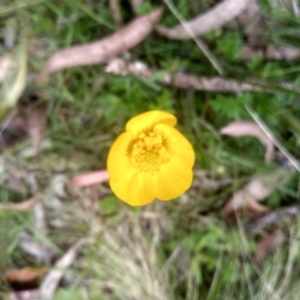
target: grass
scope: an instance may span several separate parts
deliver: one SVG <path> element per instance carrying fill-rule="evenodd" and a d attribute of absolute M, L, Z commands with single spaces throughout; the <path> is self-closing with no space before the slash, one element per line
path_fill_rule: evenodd
<path fill-rule="evenodd" d="M 220 216 L 221 208 L 232 193 L 255 176 L 262 174 L 273 174 L 281 167 L 274 163 L 265 164 L 263 160 L 264 148 L 255 139 L 248 137 L 235 138 L 221 136 L 218 130 L 229 122 L 240 119 L 252 120 L 245 107 L 249 105 L 255 110 L 288 150 L 297 158 L 300 133 L 300 104 L 297 90 L 278 88 L 278 81 L 289 82 L 298 87 L 297 73 L 299 60 L 268 61 L 256 56 L 249 61 L 238 58 L 239 49 L 247 43 L 245 33 L 241 28 L 233 30 L 227 28 L 206 34 L 202 39 L 227 76 L 242 81 L 251 79 L 276 91 L 272 94 L 263 92 L 233 94 L 179 89 L 161 85 L 149 79 L 110 75 L 104 72 L 104 66 L 77 67 L 54 74 L 47 89 L 48 99 L 39 101 L 48 116 L 45 136 L 52 144 L 36 156 L 25 158 L 20 154 L 30 146 L 30 141 L 25 140 L 2 152 L 0 159 L 5 171 L 1 171 L 0 187 L 1 203 L 23 201 L 37 191 L 42 194 L 45 226 L 39 227 L 34 210 L 25 212 L 0 211 L 0 271 L 3 275 L 8 268 L 44 267 L 46 263 L 25 252 L 20 234 L 26 232 L 33 243 L 46 245 L 52 254 L 48 267 L 52 266 L 79 239 L 88 237 L 89 243 L 81 247 L 78 257 L 68 269 L 56 292 L 54 299 L 106 299 L 110 300 L 155 299 L 167 300 L 230 299 L 298 299 L 299 291 L 297 283 L 299 272 L 297 261 L 299 254 L 298 220 L 287 220 L 282 226 L 286 239 L 285 243 L 258 268 L 251 260 L 261 236 L 246 236 L 242 228 L 243 218 L 234 226 L 229 226 Z M 161 109 L 177 114 L 180 130 L 189 138 L 196 152 L 195 180 L 191 189 L 179 199 L 167 203 L 155 202 L 145 208 L 131 208 L 114 197 L 107 184 L 94 188 L 76 189 L 67 182 L 74 174 L 105 168 L 108 149 L 130 117 L 151 109 Z M 0 34 L 2 38 L 7 34 L 6 27 L 13 19 L 17 33 L 16 46 L 24 35 L 33 54 L 29 56 L 29 79 L 25 95 L 38 92 L 31 78 L 37 74 L 47 58 L 57 50 L 79 43 L 87 43 L 114 32 L 117 28 L 112 19 L 105 1 L 48 1 L 5 1 L 0 6 Z M 200 75 L 217 76 L 218 73 L 194 41 L 171 41 L 154 33 L 125 56 L 147 62 L 150 66 L 167 70 L 180 70 Z M 299 21 L 292 11 L 276 6 L 271 6 L 269 1 L 262 1 L 261 6 L 267 27 L 262 33 L 268 41 L 300 48 L 295 34 Z M 267 202 L 273 209 L 298 202 L 298 175 L 294 175 L 287 185 L 278 187 Z M 173 2 L 185 18 L 190 18 L 208 8 L 203 6 L 179 0 Z M 178 23 L 173 13 L 166 9 L 162 23 L 169 26 Z M 133 16 L 127 1 L 122 12 L 125 20 L 131 20 Z M 156 1 L 147 1 L 142 8 L 144 13 L 156 7 Z M 8 299 L 9 285 L 1 285 L 0 298 Z M 0 55 L 8 51 L 1 45 Z"/>

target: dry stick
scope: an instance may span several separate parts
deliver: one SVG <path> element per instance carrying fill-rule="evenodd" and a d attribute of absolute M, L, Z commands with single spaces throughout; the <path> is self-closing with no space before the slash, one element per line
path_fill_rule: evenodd
<path fill-rule="evenodd" d="M 209 50 L 205 44 L 200 38 L 196 36 L 195 32 L 192 27 L 189 23 L 185 22 L 182 16 L 175 6 L 171 1 L 172 0 L 164 0 L 165 3 L 180 22 L 182 26 L 186 31 L 187 32 L 189 37 L 193 39 L 199 48 L 205 55 L 220 75 L 224 75 L 224 71 L 222 67 L 217 60 Z M 159 33 L 159 28 L 158 31 Z"/>
<path fill-rule="evenodd" d="M 296 159 L 283 145 L 274 135 L 264 122 L 262 120 L 258 114 L 250 107 L 247 104 L 245 107 L 248 112 L 255 121 L 264 132 L 267 136 L 282 153 L 290 162 L 299 173 L 300 171 L 300 165 L 298 161 Z"/>
<path fill-rule="evenodd" d="M 255 219 L 248 222 L 245 226 L 245 231 L 249 234 L 255 234 L 265 229 L 267 226 L 272 225 L 280 221 L 286 217 L 290 217 L 288 218 L 294 217 L 300 213 L 300 206 L 298 205 L 293 205 L 293 206 L 281 208 L 267 213 Z"/>
<path fill-rule="evenodd" d="M 203 91 L 221 92 L 238 93 L 245 91 L 262 91 L 270 93 L 273 93 L 277 91 L 270 89 L 265 89 L 250 83 L 245 83 L 232 79 L 228 79 L 220 77 L 216 77 L 198 76 L 193 74 L 189 74 L 181 72 L 169 73 L 171 72 L 167 72 L 159 78 L 153 78 L 153 80 L 160 82 L 160 83 L 185 89 L 189 89 L 190 88 Z M 161 70 L 154 69 L 139 61 L 129 62 L 120 58 L 115 58 L 108 63 L 105 69 L 106 73 L 111 73 L 116 75 L 125 76 L 132 75 L 145 78 L 152 78 L 157 72 L 161 72 Z M 282 88 L 291 88 L 289 83 L 281 83 Z"/>

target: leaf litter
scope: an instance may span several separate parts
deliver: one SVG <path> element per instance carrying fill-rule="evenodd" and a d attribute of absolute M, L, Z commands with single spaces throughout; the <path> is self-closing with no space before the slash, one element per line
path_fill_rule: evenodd
<path fill-rule="evenodd" d="M 25 267 L 27 268 L 15 269 L 10 269 L 5 272 L 5 274 L 6 280 L 10 282 L 10 283 L 17 282 L 21 283 L 20 282 L 24 283 L 32 281 L 37 279 L 43 275 L 47 272 L 47 269 L 43 268 L 35 268 Z"/>
<path fill-rule="evenodd" d="M 281 168 L 276 171 L 266 175 L 258 175 L 255 177 L 248 183 L 238 190 L 234 192 L 231 198 L 226 202 L 225 206 L 221 209 L 221 214 L 223 217 L 227 216 L 232 213 L 246 207 L 251 208 L 256 214 L 260 214 L 265 212 L 269 210 L 269 208 L 258 203 L 264 200 L 274 192 L 278 186 L 283 186 L 290 180 L 294 173 L 293 170 L 288 170 Z"/>

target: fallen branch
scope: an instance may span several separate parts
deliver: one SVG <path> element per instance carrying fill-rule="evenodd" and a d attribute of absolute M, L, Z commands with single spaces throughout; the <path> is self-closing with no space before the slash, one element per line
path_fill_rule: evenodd
<path fill-rule="evenodd" d="M 204 91 L 221 92 L 235 93 L 237 94 L 246 91 L 261 91 L 271 93 L 279 92 L 276 89 L 258 86 L 250 83 L 239 82 L 239 81 L 232 79 L 228 79 L 220 77 L 213 77 L 201 76 L 179 72 L 171 73 L 166 71 L 158 70 L 149 67 L 144 63 L 139 61 L 129 62 L 121 58 L 117 58 L 110 61 L 106 66 L 105 71 L 116 75 L 125 76 L 131 75 L 150 79 L 160 83 L 185 89 L 192 89 Z M 286 83 L 281 83 L 280 87 L 292 90 L 292 84 Z"/>

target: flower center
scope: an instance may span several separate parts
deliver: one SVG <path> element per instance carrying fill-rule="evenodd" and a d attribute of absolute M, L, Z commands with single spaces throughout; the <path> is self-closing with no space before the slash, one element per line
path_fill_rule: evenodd
<path fill-rule="evenodd" d="M 169 159 L 169 154 L 167 150 L 162 136 L 159 134 L 152 132 L 144 133 L 144 132 L 139 135 L 137 139 L 134 143 L 132 147 L 131 156 L 131 161 L 134 167 L 138 168 L 142 171 L 147 172 L 155 172 L 159 171 L 161 165 L 165 164 Z"/>

